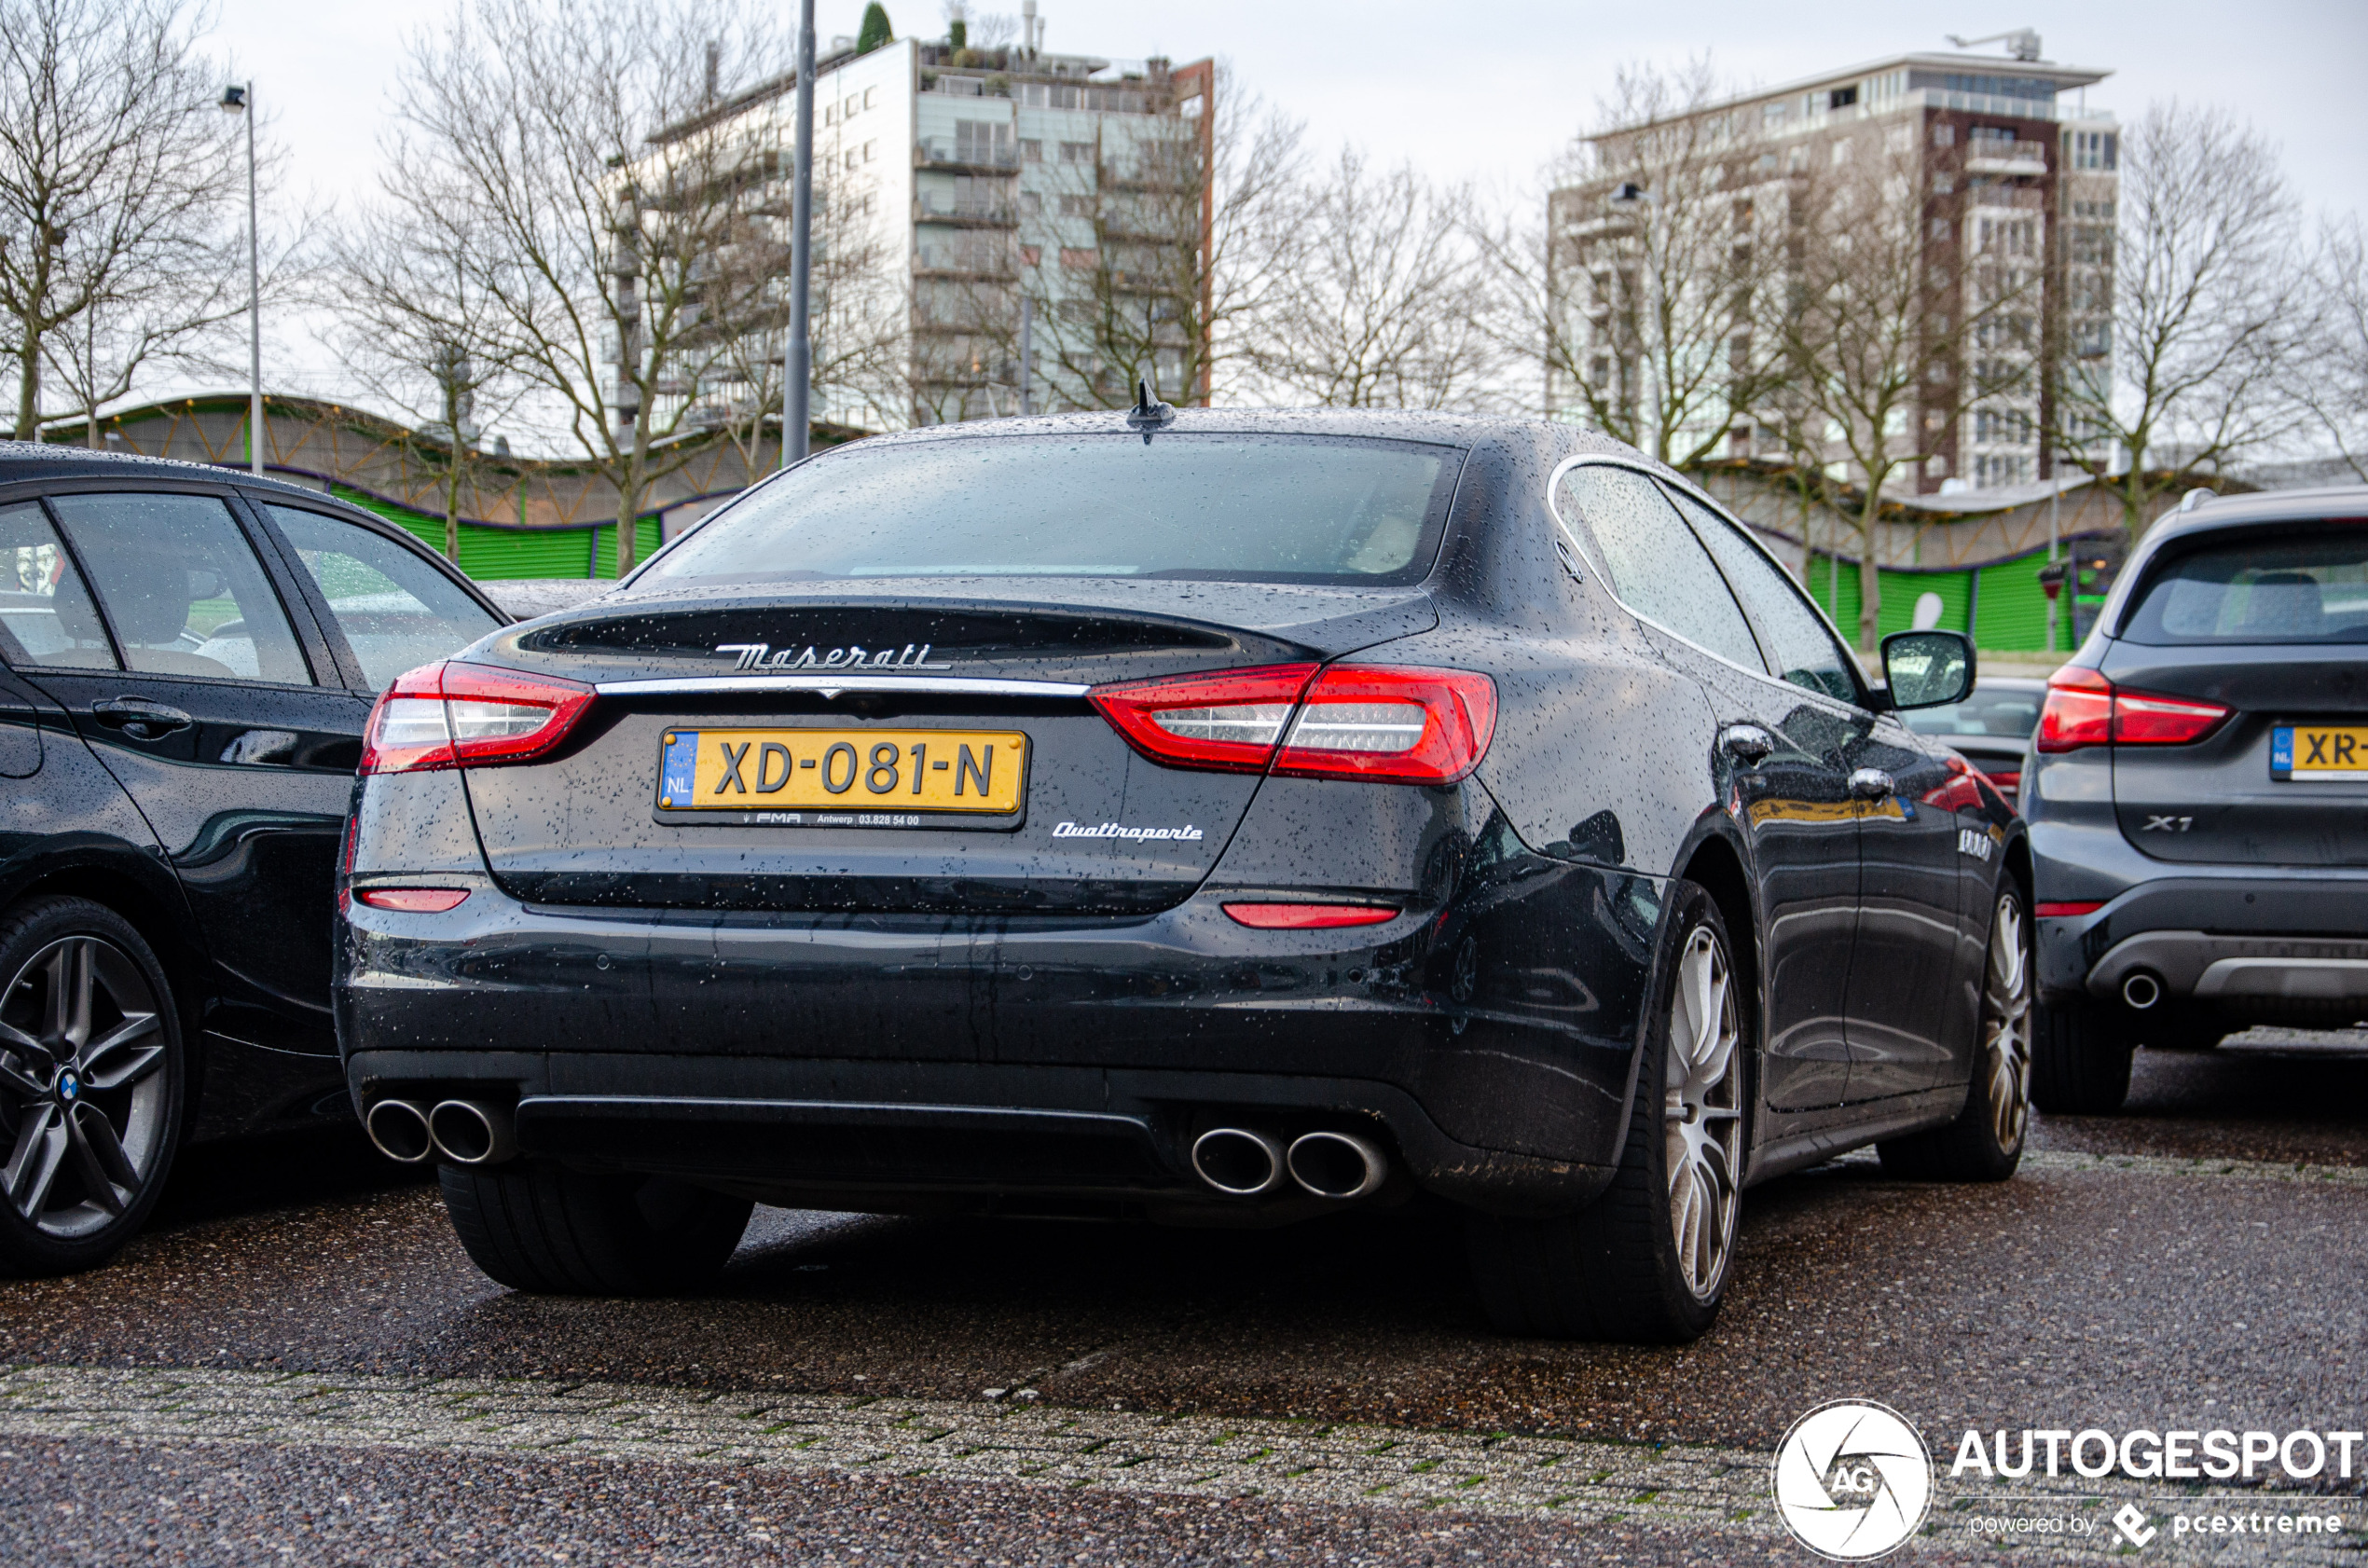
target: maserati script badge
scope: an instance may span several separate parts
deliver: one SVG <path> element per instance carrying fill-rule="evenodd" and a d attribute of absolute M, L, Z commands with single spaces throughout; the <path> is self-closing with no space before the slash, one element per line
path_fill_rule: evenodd
<path fill-rule="evenodd" d="M 930 644 L 904 644 L 902 649 L 869 650 L 858 644 L 820 651 L 811 644 L 800 651 L 787 646 L 776 652 L 766 643 L 718 645 L 714 653 L 737 656 L 736 670 L 746 671 L 763 668 L 831 668 L 874 667 L 943 669 L 954 667 L 950 663 L 929 660 Z"/>

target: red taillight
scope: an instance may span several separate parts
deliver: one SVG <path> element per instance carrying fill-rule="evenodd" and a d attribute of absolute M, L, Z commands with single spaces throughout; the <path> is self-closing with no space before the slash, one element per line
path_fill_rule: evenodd
<path fill-rule="evenodd" d="M 593 689 L 574 681 L 458 662 L 447 662 L 414 669 L 398 678 L 378 702 L 368 722 L 360 770 L 364 775 L 520 762 L 544 753 L 558 744 L 593 700 Z"/>
<path fill-rule="evenodd" d="M 1399 911 L 1392 907 L 1351 904 L 1264 902 L 1233 902 L 1222 904 L 1225 913 L 1237 923 L 1259 929 L 1315 929 L 1358 927 L 1384 923 L 1396 917 Z"/>
<path fill-rule="evenodd" d="M 1496 706 L 1493 683 L 1485 675 L 1452 670 L 1367 666 L 1334 666 L 1326 670 L 1308 693 L 1277 761 L 1278 775 L 1441 784 L 1459 780 L 1476 766 L 1493 737 Z"/>
<path fill-rule="evenodd" d="M 2134 745 L 2186 744 L 2202 738 L 2227 718 L 2230 711 L 2225 706 L 2188 698 L 2169 697 L 2116 687 L 2098 670 L 2065 666 L 2051 676 L 2034 744 L 2041 752 L 2062 752 L 2109 743 Z"/>
<path fill-rule="evenodd" d="M 2036 749 L 2043 752 L 2061 752 L 2110 742 L 2112 728 L 2113 687 L 2110 681 L 2095 669 L 2069 666 L 2058 668 L 2049 679 L 2035 739 Z"/>
<path fill-rule="evenodd" d="M 1128 682 L 1095 689 L 1088 698 L 1136 750 L 1156 762 L 1192 768 L 1250 772 L 1265 772 L 1292 709 L 1319 667 L 1301 664 Z"/>
<path fill-rule="evenodd" d="M 2102 901 L 2043 901 L 2035 904 L 2035 913 L 2038 917 L 2048 918 L 2084 916 L 2102 907 Z"/>
<path fill-rule="evenodd" d="M 1451 783 L 1469 773 L 1488 748 L 1496 713 L 1493 684 L 1486 676 L 1462 671 L 1380 666 L 1332 666 L 1292 665 L 1120 684 L 1095 690 L 1090 698 L 1133 747 L 1156 762 L 1177 766 L 1252 772 L 1273 771 L 1298 777 L 1428 783 Z"/>
<path fill-rule="evenodd" d="M 420 887 L 374 887 L 355 890 L 353 897 L 368 907 L 405 913 L 442 913 L 456 907 L 469 896 L 468 889 Z"/>

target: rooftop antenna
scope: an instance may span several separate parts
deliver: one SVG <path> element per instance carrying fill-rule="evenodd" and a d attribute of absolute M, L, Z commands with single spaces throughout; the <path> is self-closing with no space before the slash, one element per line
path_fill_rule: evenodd
<path fill-rule="evenodd" d="M 1985 44 L 2003 42 L 2014 59 L 2027 62 L 2036 62 L 2042 59 L 2042 42 L 2040 34 L 2033 29 L 2026 27 L 1979 38 L 1969 39 L 1952 34 L 1945 35 L 1948 43 L 1961 49 L 1969 49 Z"/>
<path fill-rule="evenodd" d="M 1138 399 L 1136 405 L 1127 412 L 1126 419 L 1129 425 L 1142 430 L 1147 443 L 1152 431 L 1172 423 L 1177 417 L 1175 407 L 1154 398 L 1147 378 L 1138 378 Z"/>

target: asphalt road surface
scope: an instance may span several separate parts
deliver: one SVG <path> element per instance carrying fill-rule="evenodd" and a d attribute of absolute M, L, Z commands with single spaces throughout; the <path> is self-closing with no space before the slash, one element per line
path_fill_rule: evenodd
<path fill-rule="evenodd" d="M 1254 1234 L 1099 1225 L 926 1221 L 760 1210 L 721 1293 L 694 1301 L 585 1301 L 514 1296 L 477 1274 L 452 1239 L 432 1186 L 340 1138 L 202 1150 L 188 1156 L 152 1229 L 112 1269 L 62 1281 L 0 1282 L 0 1558 L 29 1562 L 322 1562 L 1354 1563 L 1809 1561 L 1769 1506 L 1769 1456 L 1796 1418 L 1832 1398 L 1879 1399 L 1917 1425 L 1939 1462 L 1925 1531 L 1890 1561 L 2361 1561 L 2368 1547 L 2368 1471 L 2280 1489 L 2183 1493 L 2123 1479 L 1980 1483 L 1948 1472 L 1966 1429 L 2336 1431 L 2368 1426 L 2368 1036 L 2253 1035 L 2210 1053 L 2141 1054 L 2129 1109 L 2115 1119 L 2041 1119 L 2020 1176 L 1989 1188 L 1893 1183 L 1863 1155 L 1753 1190 L 1736 1274 L 1718 1328 L 1695 1347 L 1654 1350 L 1508 1340 L 1489 1333 L 1467 1290 L 1453 1225 L 1415 1211 Z M 2339 1515 L 2336 1536 L 2189 1533 L 2175 1518 Z M 2109 1516 L 2127 1504 L 2149 1520 L 2143 1548 L 2113 1534 Z"/>

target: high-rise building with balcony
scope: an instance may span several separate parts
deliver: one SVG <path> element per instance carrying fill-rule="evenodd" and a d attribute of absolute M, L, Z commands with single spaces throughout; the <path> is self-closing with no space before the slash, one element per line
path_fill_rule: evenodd
<path fill-rule="evenodd" d="M 2085 89 L 2110 74 L 2042 61 L 2036 34 L 2012 35 L 2010 58 L 1958 53 L 1906 53 L 1686 110 L 1673 120 L 1608 128 L 1590 137 L 1596 173 L 1556 188 L 1549 198 L 1549 309 L 1565 349 L 1548 392 L 1554 407 L 1583 417 L 1589 402 L 1572 377 L 1590 378 L 1597 396 L 1650 395 L 1651 367 L 1636 364 L 1638 270 L 1653 261 L 1641 239 L 1657 172 L 1634 158 L 1637 146 L 1682 146 L 1707 170 L 1681 199 L 1717 209 L 1695 219 L 1769 257 L 1770 282 L 1696 334 L 1695 358 L 1715 378 L 1765 363 L 1768 303 L 1782 309 L 1783 254 L 1806 238 L 1783 225 L 1802 222 L 1801 190 L 1823 172 L 1882 163 L 1883 199 L 1914 203 L 1933 277 L 1957 280 L 1933 296 L 1933 323 L 1976 323 L 1950 374 L 1995 395 L 1924 395 L 1922 461 L 1889 482 L 1913 494 L 2009 487 L 2041 481 L 2087 437 L 2063 407 L 2066 377 L 2109 368 L 2119 134 L 2110 113 L 2086 107 Z M 1687 447 L 1740 456 L 1776 454 L 1804 440 L 1797 418 L 1788 432 L 1775 410 L 1752 406 L 1756 389 L 1729 403 L 1707 397 Z M 1987 314 L 1961 294 L 1979 277 L 2018 276 L 2012 304 Z M 1837 442 L 1815 453 L 1838 479 L 1857 480 Z M 1730 287 L 1718 267 L 1704 267 L 1700 287 L 1712 294 Z"/>
<path fill-rule="evenodd" d="M 1027 403 L 1038 411 L 1126 401 L 1137 376 L 1152 379 L 1170 399 L 1192 397 L 1198 266 L 1205 222 L 1205 117 L 1215 91 L 1213 65 L 1044 52 L 1032 0 L 1020 44 L 980 48 L 905 38 L 860 54 L 850 39 L 835 39 L 816 63 L 813 324 L 816 420 L 872 430 L 1009 414 L 1020 409 L 1022 320 L 1027 318 L 1033 374 Z M 718 136 L 737 144 L 764 184 L 733 260 L 718 255 L 719 277 L 756 261 L 778 275 L 764 287 L 767 305 L 732 324 L 748 346 L 677 386 L 707 422 L 737 422 L 778 402 L 787 284 L 796 80 L 783 76 L 657 134 Z"/>

